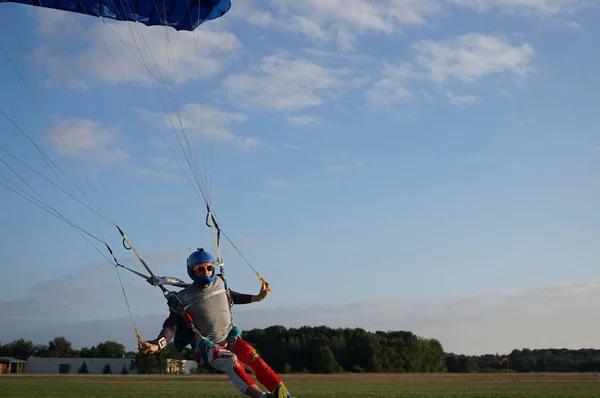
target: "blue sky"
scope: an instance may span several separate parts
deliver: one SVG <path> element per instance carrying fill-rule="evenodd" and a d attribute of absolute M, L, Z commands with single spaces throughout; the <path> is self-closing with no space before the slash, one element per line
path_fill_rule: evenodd
<path fill-rule="evenodd" d="M 155 272 L 185 278 L 185 257 L 198 246 L 213 249 L 211 233 L 204 223 L 205 207 L 160 139 L 168 140 L 179 162 L 186 164 L 166 115 L 179 116 L 201 164 L 206 150 L 212 202 L 222 228 L 275 290 L 265 302 L 255 305 L 257 319 L 273 320 L 260 312 L 282 310 L 281 324 L 294 324 L 292 307 L 335 304 L 343 325 L 411 330 L 440 340 L 446 349 L 465 352 L 494 351 L 541 343 L 535 337 L 520 340 L 501 333 L 496 340 L 470 344 L 462 328 L 485 333 L 518 316 L 492 299 L 517 294 L 528 298 L 521 321 L 534 337 L 542 324 L 530 320 L 548 308 L 537 298 L 539 289 L 564 301 L 556 310 L 571 314 L 597 295 L 597 238 L 600 232 L 599 200 L 600 140 L 597 129 L 600 54 L 594 52 L 599 4 L 583 0 L 505 0 L 349 1 L 342 9 L 337 2 L 236 2 L 226 17 L 203 25 L 193 34 L 2 3 L 0 30 L 2 90 L 0 100 L 1 147 L 55 181 L 50 168 L 8 118 L 28 134 L 71 177 L 109 197 L 111 212 Z M 31 329 L 33 338 L 46 339 L 43 329 L 53 322 L 90 322 L 127 317 L 127 311 L 113 267 L 71 227 L 4 188 L 0 191 L 1 289 L 2 319 L 14 329 L 0 331 L 0 342 Z M 117 229 L 101 219 L 95 228 L 92 213 L 0 152 L 0 156 L 64 215 L 95 235 L 103 234 L 120 261 L 143 272 L 142 266 L 121 245 Z M 166 311 L 161 294 L 124 269 L 121 273 L 135 316 L 160 315 Z M 257 277 L 223 238 L 223 255 L 232 287 L 243 292 L 259 292 Z M 376 301 L 387 311 L 384 322 L 368 324 L 341 315 L 358 313 L 353 303 Z M 591 346 L 595 340 L 550 327 L 548 344 L 571 347 Z M 404 309 L 417 302 L 432 306 L 444 329 L 428 328 L 427 321 Z M 475 325 L 463 320 L 473 302 L 484 316 Z M 0 175 L 28 189 L 2 162 Z M 321 322 L 317 306 L 305 323 Z M 129 329 L 123 329 L 123 343 L 134 343 Z M 596 322 L 583 313 L 574 323 Z M 448 305 L 457 317 L 443 318 Z M 104 338 L 90 334 L 89 346 Z M 153 338 L 161 324 L 146 331 Z M 550 323 L 560 314 L 545 313 Z M 154 80 L 146 68 L 160 72 Z"/>

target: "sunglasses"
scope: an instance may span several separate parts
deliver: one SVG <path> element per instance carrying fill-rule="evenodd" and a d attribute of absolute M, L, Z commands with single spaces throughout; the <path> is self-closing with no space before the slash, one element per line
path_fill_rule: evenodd
<path fill-rule="evenodd" d="M 210 265 L 206 266 L 204 266 L 197 265 L 193 267 L 193 270 L 199 272 L 205 271 L 206 272 L 210 272 L 214 270 L 214 266 Z"/>

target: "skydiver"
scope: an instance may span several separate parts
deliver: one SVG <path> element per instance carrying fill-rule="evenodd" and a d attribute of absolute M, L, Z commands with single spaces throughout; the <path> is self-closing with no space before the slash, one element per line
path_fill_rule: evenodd
<path fill-rule="evenodd" d="M 139 350 L 144 354 L 153 354 L 166 346 L 169 341 L 173 338 L 176 350 L 182 350 L 189 342 L 194 348 L 194 359 L 201 366 L 225 372 L 236 388 L 245 395 L 256 398 L 293 398 L 278 375 L 267 365 L 252 346 L 241 338 L 239 329 L 234 325 L 231 309 L 232 304 L 246 304 L 263 301 L 271 290 L 268 283 L 264 282 L 258 295 L 237 293 L 227 288 L 224 279 L 216 274 L 214 258 L 210 254 L 202 249 L 198 249 L 187 258 L 187 272 L 193 283 L 168 298 L 170 312 L 157 338 L 149 341 L 142 341 Z M 258 381 L 271 392 L 265 394 L 247 373 L 243 365 L 249 366 L 254 372 Z M 182 309 L 187 310 L 196 329 L 201 336 L 196 337 L 195 333 L 187 323 Z"/>

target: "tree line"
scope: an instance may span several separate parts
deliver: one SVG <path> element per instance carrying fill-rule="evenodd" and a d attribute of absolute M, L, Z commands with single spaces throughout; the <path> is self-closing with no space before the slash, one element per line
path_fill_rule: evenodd
<path fill-rule="evenodd" d="M 483 372 L 590 372 L 600 371 L 600 350 L 590 349 L 571 350 L 567 349 L 516 349 L 507 354 L 466 355 L 445 352 L 439 340 L 422 338 L 408 331 L 371 332 L 358 328 L 331 328 L 324 326 L 316 327 L 286 328 L 282 326 L 272 326 L 265 329 L 253 329 L 242 332 L 242 338 L 250 343 L 274 370 L 281 373 L 300 372 L 316 373 L 365 372 L 445 372 L 460 373 Z M 22 359 L 30 357 L 131 358 L 135 364 L 131 367 L 141 373 L 161 373 L 166 369 L 167 358 L 180 359 L 193 359 L 193 351 L 189 346 L 181 353 L 176 352 L 171 344 L 158 353 L 148 356 L 132 351 L 126 351 L 125 346 L 117 341 L 105 341 L 94 346 L 75 349 L 63 335 L 43 344 L 35 344 L 30 340 L 19 339 L 6 344 L 0 344 L 0 355 Z M 198 372 L 208 372 L 200 367 Z"/>

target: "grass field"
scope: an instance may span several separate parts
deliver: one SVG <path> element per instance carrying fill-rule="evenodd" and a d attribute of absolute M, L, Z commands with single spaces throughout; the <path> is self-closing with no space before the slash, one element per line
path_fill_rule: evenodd
<path fill-rule="evenodd" d="M 283 375 L 284 381 L 295 397 L 335 397 L 339 398 L 382 397 L 531 397 L 545 398 L 560 397 L 600 397 L 600 385 L 594 373 L 536 373 L 532 374 L 356 374 L 330 375 L 296 374 Z M 225 376 L 200 375 L 38 375 L 0 375 L 0 397 L 99 397 L 103 398 L 122 397 L 186 397 L 227 398 L 242 397 Z"/>

